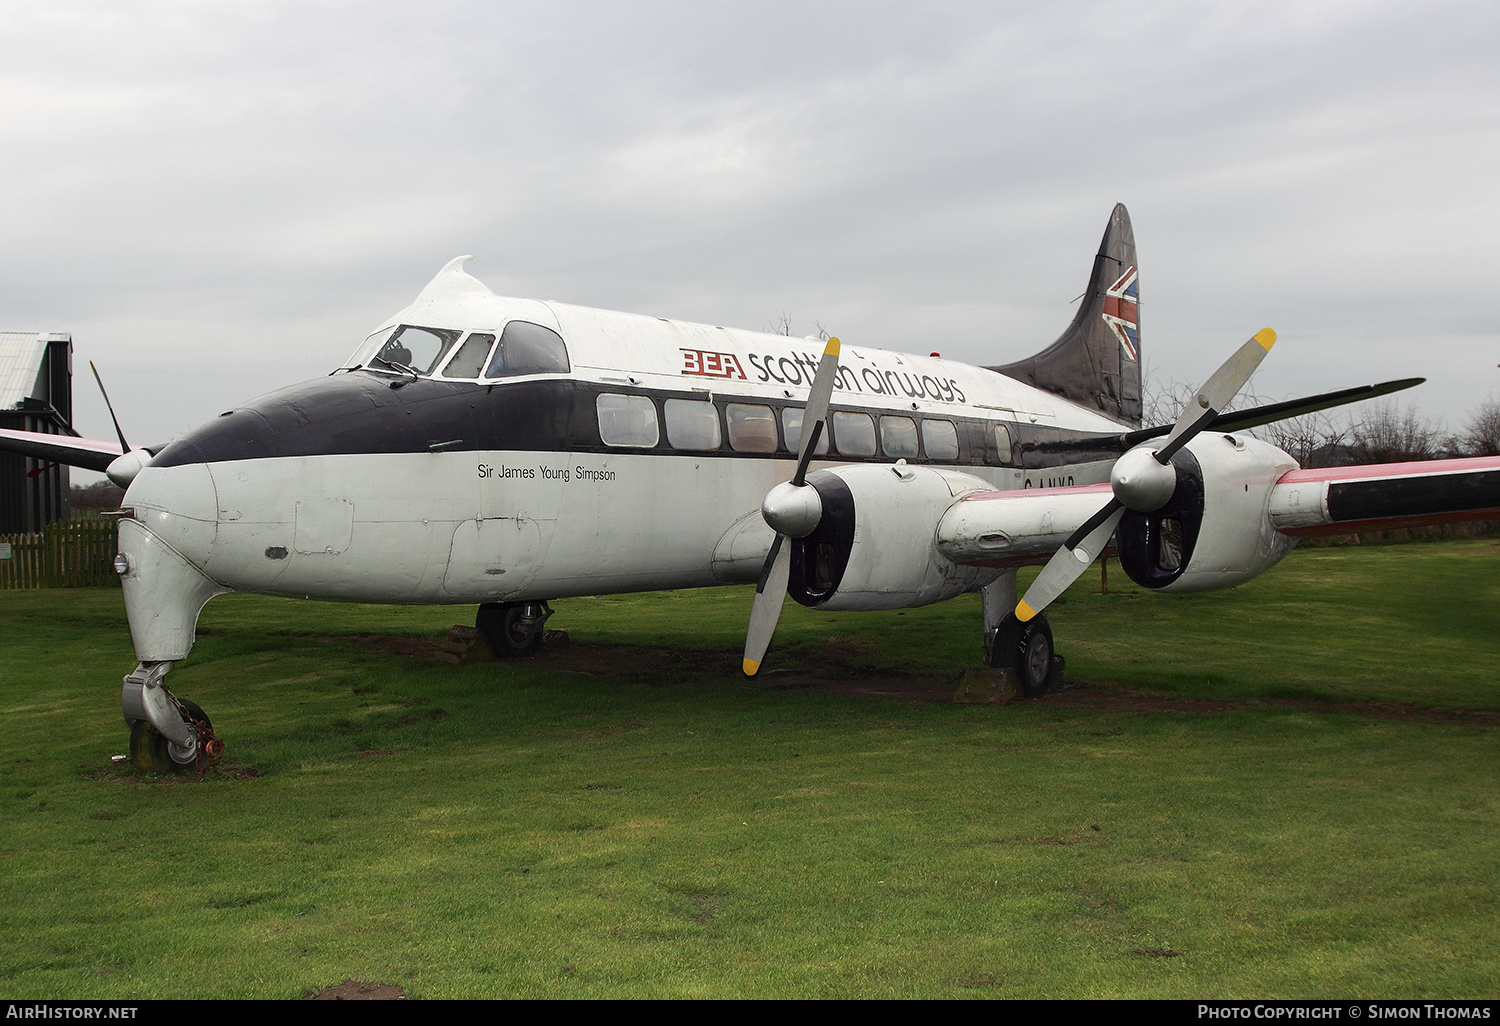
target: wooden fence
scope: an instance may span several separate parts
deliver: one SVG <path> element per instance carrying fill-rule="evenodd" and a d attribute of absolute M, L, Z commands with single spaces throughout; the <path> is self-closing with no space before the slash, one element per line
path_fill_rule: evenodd
<path fill-rule="evenodd" d="M 113 568 L 113 560 L 117 550 L 117 524 L 112 520 L 79 520 L 51 524 L 40 534 L 0 535 L 0 589 L 117 585 L 118 578 Z"/>

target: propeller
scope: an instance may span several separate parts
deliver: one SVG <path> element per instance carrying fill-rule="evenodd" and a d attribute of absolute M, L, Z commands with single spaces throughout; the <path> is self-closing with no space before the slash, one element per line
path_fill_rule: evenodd
<path fill-rule="evenodd" d="M 790 573 L 790 539 L 806 537 L 816 529 L 822 514 L 822 504 L 816 489 L 805 483 L 806 472 L 821 437 L 826 433 L 829 403 L 838 372 L 839 339 L 829 338 L 815 375 L 803 414 L 800 452 L 795 472 L 790 481 L 776 486 L 767 495 L 762 505 L 762 515 L 776 535 L 759 578 L 748 627 L 742 667 L 746 676 L 753 677 L 757 674 L 774 632 L 785 600 Z"/>
<path fill-rule="evenodd" d="M 121 445 L 122 454 L 130 452 L 131 448 L 126 440 L 104 386 L 100 374 L 91 360 L 89 364 L 105 402 Z"/>
<path fill-rule="evenodd" d="M 1221 410 L 1238 394 L 1275 342 L 1276 333 L 1265 327 L 1245 343 L 1214 373 L 1180 415 L 1160 450 L 1137 448 L 1124 453 L 1112 467 L 1110 481 L 1114 496 L 1063 543 L 1018 603 L 1014 615 L 1023 622 L 1031 620 L 1071 585 L 1103 551 L 1126 510 L 1146 513 L 1160 508 L 1170 499 L 1176 487 L 1176 473 L 1170 458 L 1218 416 Z"/>

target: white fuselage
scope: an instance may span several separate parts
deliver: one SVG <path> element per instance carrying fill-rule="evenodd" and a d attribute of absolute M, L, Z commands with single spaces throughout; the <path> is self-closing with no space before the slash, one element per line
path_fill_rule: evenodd
<path fill-rule="evenodd" d="M 391 319 L 374 338 L 403 323 L 498 335 L 512 319 L 543 324 L 566 340 L 568 372 L 467 380 L 445 377 L 441 367 L 419 382 L 379 368 L 353 369 L 248 403 L 166 449 L 133 480 L 125 501 L 145 528 L 220 589 L 370 602 L 473 603 L 702 586 L 755 579 L 773 538 L 759 511 L 767 491 L 793 474 L 796 440 L 785 427 L 784 410 L 805 402 L 820 342 L 549 303 L 503 299 L 468 287 L 434 294 L 431 286 L 415 304 Z M 954 423 L 965 450 L 951 458 L 910 451 L 908 462 L 959 469 L 1001 490 L 1106 480 L 1110 460 L 1028 470 L 1019 466 L 1022 436 L 1036 428 L 1105 434 L 1122 430 L 1118 422 L 993 372 L 940 358 L 844 346 L 833 409 L 868 414 L 879 437 L 892 417 L 927 434 L 926 420 Z M 597 420 L 601 394 L 650 397 L 663 422 L 668 399 L 715 403 L 722 437 L 712 449 L 675 449 L 665 422 L 654 445 L 608 443 Z M 775 412 L 774 452 L 736 451 L 726 410 L 730 404 Z M 896 461 L 883 439 L 877 451 L 849 456 L 836 418 L 832 451 L 812 465 Z M 530 424 L 561 424 L 538 443 Z"/>

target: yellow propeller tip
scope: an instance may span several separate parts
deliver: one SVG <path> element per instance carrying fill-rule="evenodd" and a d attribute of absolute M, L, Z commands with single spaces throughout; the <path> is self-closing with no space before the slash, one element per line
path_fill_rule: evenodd
<path fill-rule="evenodd" d="M 1037 615 L 1037 611 L 1031 607 L 1024 600 L 1020 600 L 1016 608 L 1015 613 L 1018 620 L 1025 622 L 1033 618 Z"/>
<path fill-rule="evenodd" d="M 824 355 L 830 355 L 839 356 L 841 345 L 840 340 L 836 337 L 830 337 L 827 341 Z"/>
<path fill-rule="evenodd" d="M 1253 336 L 1254 340 L 1260 344 L 1265 351 L 1269 351 L 1275 343 L 1277 336 L 1275 331 L 1268 327 L 1264 328 Z"/>
<path fill-rule="evenodd" d="M 754 677 L 758 672 L 759 666 L 761 665 L 760 661 L 744 658 L 742 666 L 743 672 L 747 677 Z"/>

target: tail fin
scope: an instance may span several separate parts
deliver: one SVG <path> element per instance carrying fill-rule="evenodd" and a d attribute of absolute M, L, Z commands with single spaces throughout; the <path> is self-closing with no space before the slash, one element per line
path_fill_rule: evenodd
<path fill-rule="evenodd" d="M 1049 347 L 1033 357 L 1012 364 L 988 368 L 1018 380 L 1061 395 L 1077 403 L 1139 426 L 1142 414 L 1138 283 L 1135 245 L 1129 216 L 1123 204 L 1116 204 L 1095 259 L 1092 275 L 1076 316 L 1065 332 Z"/>

